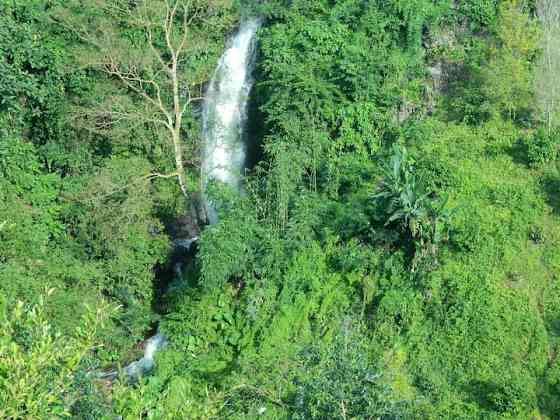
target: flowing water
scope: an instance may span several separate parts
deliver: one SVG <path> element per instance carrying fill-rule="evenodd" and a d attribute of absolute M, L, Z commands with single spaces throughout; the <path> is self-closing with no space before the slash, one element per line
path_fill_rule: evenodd
<path fill-rule="evenodd" d="M 166 339 L 160 332 L 146 341 L 144 351 L 144 356 L 140 359 L 132 363 L 125 367 L 124 371 L 130 379 L 136 380 L 144 374 L 152 369 L 155 363 L 154 358 L 155 353 L 166 344 Z"/>
<path fill-rule="evenodd" d="M 154 358 L 155 353 L 167 344 L 167 340 L 163 334 L 157 332 L 157 334 L 148 339 L 144 344 L 144 353 L 143 357 L 129 364 L 123 368 L 123 373 L 128 380 L 132 382 L 136 381 L 146 373 L 150 371 L 154 366 L 155 363 Z M 98 372 L 96 377 L 112 380 L 119 376 L 119 370 L 110 370 L 112 371 Z"/>
<path fill-rule="evenodd" d="M 246 164 L 247 147 L 246 128 L 249 93 L 253 84 L 252 72 L 255 59 L 255 35 L 260 25 L 259 19 L 253 18 L 242 23 L 238 31 L 230 41 L 220 60 L 208 89 L 205 100 L 203 114 L 203 124 L 204 146 L 202 166 L 202 176 L 205 189 L 211 180 L 222 181 L 238 191 L 242 191 L 242 177 Z M 217 218 L 214 206 L 206 200 L 206 204 L 209 222 L 215 223 Z"/>
<path fill-rule="evenodd" d="M 204 144 L 202 160 L 202 176 L 205 189 L 211 180 L 221 181 L 242 192 L 242 177 L 246 164 L 247 147 L 246 128 L 249 92 L 253 84 L 252 72 L 255 59 L 255 36 L 260 24 L 260 20 L 255 18 L 244 21 L 230 42 L 220 60 L 207 91 L 203 113 L 203 124 Z M 144 357 L 126 366 L 124 372 L 130 380 L 136 380 L 154 367 L 154 354 L 166 344 L 166 339 L 160 332 L 146 341 Z M 217 218 L 214 206 L 205 199 L 206 209 L 210 223 L 215 223 Z M 175 241 L 176 246 L 189 249 L 198 238 Z M 119 372 L 112 370 L 99 376 L 113 379 Z"/>

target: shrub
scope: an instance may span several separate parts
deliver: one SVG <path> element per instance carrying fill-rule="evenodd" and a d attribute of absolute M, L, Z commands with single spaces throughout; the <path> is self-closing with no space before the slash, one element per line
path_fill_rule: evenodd
<path fill-rule="evenodd" d="M 300 355 L 303 368 L 302 374 L 296 381 L 296 390 L 293 396 L 293 404 L 292 419 L 338 419 L 363 418 L 395 419 L 408 418 L 408 402 L 398 401 L 392 394 L 392 390 L 382 370 L 368 359 L 366 342 L 355 331 L 344 331 L 335 337 L 329 348 L 310 347 Z"/>
<path fill-rule="evenodd" d="M 413 261 L 413 271 L 420 267 L 427 269 L 435 266 L 437 262 L 436 257 L 439 245 L 447 239 L 449 223 L 451 212 L 446 208 L 447 198 L 440 200 L 433 197 L 433 193 L 429 191 L 419 182 L 414 174 L 413 163 L 406 150 L 403 146 L 395 145 L 389 163 L 385 165 L 384 172 L 385 176 L 373 196 L 373 200 L 380 200 L 385 220 L 385 226 L 396 223 L 414 244 L 415 248 L 415 253 Z"/>
<path fill-rule="evenodd" d="M 547 163 L 553 161 L 558 157 L 559 133 L 555 132 L 549 133 L 545 130 L 541 128 L 525 139 L 527 154 L 527 160 L 530 166 L 537 167 Z"/>
<path fill-rule="evenodd" d="M 469 20 L 470 24 L 473 29 L 481 29 L 486 27 L 490 27 L 496 22 L 497 12 L 497 0 L 464 0 L 460 2 L 459 12 Z"/>
<path fill-rule="evenodd" d="M 26 418 L 41 419 L 50 419 L 68 416 L 73 403 L 77 401 L 81 393 L 77 386 L 83 363 L 87 355 L 96 343 L 99 329 L 112 312 L 107 307 L 90 310 L 84 318 L 81 325 L 72 336 L 65 336 L 53 328 L 47 318 L 43 297 L 37 305 L 29 306 L 20 301 L 16 303 L 8 303 L 0 298 L 0 328 L 2 332 L 0 343 L 0 417 L 14 419 Z M 51 288 L 46 295 L 53 293 Z"/>

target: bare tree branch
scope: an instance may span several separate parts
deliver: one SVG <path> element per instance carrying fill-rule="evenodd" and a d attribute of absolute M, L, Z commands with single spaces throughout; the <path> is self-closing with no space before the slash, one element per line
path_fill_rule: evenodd
<path fill-rule="evenodd" d="M 91 202 L 97 202 L 102 201 L 120 192 L 122 192 L 139 184 L 145 182 L 149 182 L 158 178 L 163 179 L 176 178 L 178 173 L 174 172 L 165 174 L 154 172 L 132 180 L 132 181 L 124 185 L 111 185 L 114 187 L 109 191 L 102 194 L 92 196 L 88 194 L 87 198 L 80 198 L 78 197 L 76 201 L 81 201 L 85 200 Z"/>
<path fill-rule="evenodd" d="M 138 106 L 138 102 L 109 96 L 95 112 L 81 112 L 91 125 L 91 131 L 106 132 L 126 122 L 141 124 L 150 123 L 163 128 L 173 149 L 176 171 L 169 177 L 175 176 L 184 195 L 187 191 L 184 164 L 195 159 L 186 159 L 183 154 L 185 133 L 183 125 L 183 118 L 190 105 L 203 99 L 202 93 L 198 91 L 202 81 L 200 75 L 185 73 L 184 68 L 192 53 L 200 47 L 192 41 L 191 27 L 206 16 L 213 7 L 211 3 L 201 5 L 191 0 L 138 0 L 136 7 L 108 0 L 99 0 L 96 6 L 112 16 L 117 15 L 143 31 L 147 45 L 143 50 L 118 36 L 119 31 L 109 19 L 100 18 L 99 27 L 89 21 L 80 23 L 65 21 L 63 17 L 56 21 L 98 51 L 97 58 L 89 61 L 89 65 L 104 72 L 144 103 L 143 108 Z M 82 5 L 68 0 L 74 8 Z"/>

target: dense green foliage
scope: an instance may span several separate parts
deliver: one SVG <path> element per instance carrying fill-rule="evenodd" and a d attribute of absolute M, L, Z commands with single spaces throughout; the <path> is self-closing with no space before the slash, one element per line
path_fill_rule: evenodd
<path fill-rule="evenodd" d="M 121 54 L 144 45 L 147 35 L 113 13 L 111 7 L 133 8 L 135 2 L 100 0 L 81 8 L 71 1 L 0 0 L 0 282 L 2 335 L 0 339 L 0 396 L 13 395 L 4 406 L 7 418 L 74 418 L 177 419 L 189 418 L 386 419 L 552 419 L 560 417 L 560 286 L 560 210 L 557 121 L 544 126 L 534 81 L 543 51 L 538 47 L 542 31 L 534 3 L 520 0 L 279 0 L 258 2 L 196 1 L 196 5 L 218 4 L 219 11 L 193 28 L 198 46 L 184 66 L 203 83 L 210 77 L 228 33 L 247 10 L 262 15 L 251 120 L 262 158 L 247 177 L 244 195 L 218 188 L 210 193 L 219 204 L 220 222 L 204 229 L 194 258 L 164 296 L 160 294 L 166 265 L 170 264 L 172 222 L 188 208 L 176 183 L 150 174 L 170 172 L 174 158 L 156 125 L 126 121 L 99 129 L 99 106 L 116 96 L 131 109 L 146 111 L 137 94 L 84 60 L 94 53 L 103 55 L 103 47 L 84 40 L 82 28 L 111 37 Z M 156 371 L 136 383 L 89 380 L 88 372 L 125 363 L 139 355 L 136 346 L 158 321 L 170 344 L 156 356 Z M 182 126 L 195 153 L 200 127 L 198 110 L 189 108 Z M 121 309 L 108 311 L 102 324 L 90 329 L 96 305 L 107 310 L 107 303 Z M 23 381 L 26 369 L 49 374 L 32 383 Z M 186 174 L 196 186 L 196 158 Z"/>
<path fill-rule="evenodd" d="M 96 342 L 98 330 L 111 312 L 109 308 L 100 306 L 96 311 L 88 309 L 83 318 L 81 325 L 72 335 L 64 334 L 52 328 L 44 310 L 44 299 L 42 295 L 37 305 L 27 308 L 21 300 L 12 306 L 2 301 L 0 320 L 3 336 L 0 345 L 0 400 L 1 404 L 0 415 L 4 418 L 43 418 L 48 413 L 51 417 L 64 417 L 69 415 L 73 407 L 78 404 L 91 379 L 79 367 L 87 364 L 87 357 Z M 52 288 L 46 295 L 52 294 Z"/>

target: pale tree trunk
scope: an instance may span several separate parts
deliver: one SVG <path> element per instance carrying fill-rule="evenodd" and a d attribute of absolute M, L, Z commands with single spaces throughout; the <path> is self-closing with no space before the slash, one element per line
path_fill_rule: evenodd
<path fill-rule="evenodd" d="M 188 192 L 186 184 L 185 176 L 185 172 L 183 160 L 182 147 L 181 143 L 182 141 L 179 133 L 173 133 L 173 140 L 175 159 L 175 164 L 177 173 L 177 177 L 180 188 L 182 192 L 185 196 L 188 196 Z"/>
<path fill-rule="evenodd" d="M 172 136 L 174 148 L 175 160 L 178 181 L 182 193 L 186 196 L 188 195 L 185 177 L 185 173 L 183 160 L 181 132 L 182 124 L 182 119 L 185 108 L 185 106 L 181 105 L 178 72 L 178 54 L 181 51 L 173 51 L 171 59 L 171 68 L 170 73 L 172 86 L 174 117 L 174 123 Z M 169 41 L 168 39 L 168 45 L 171 45 Z"/>

